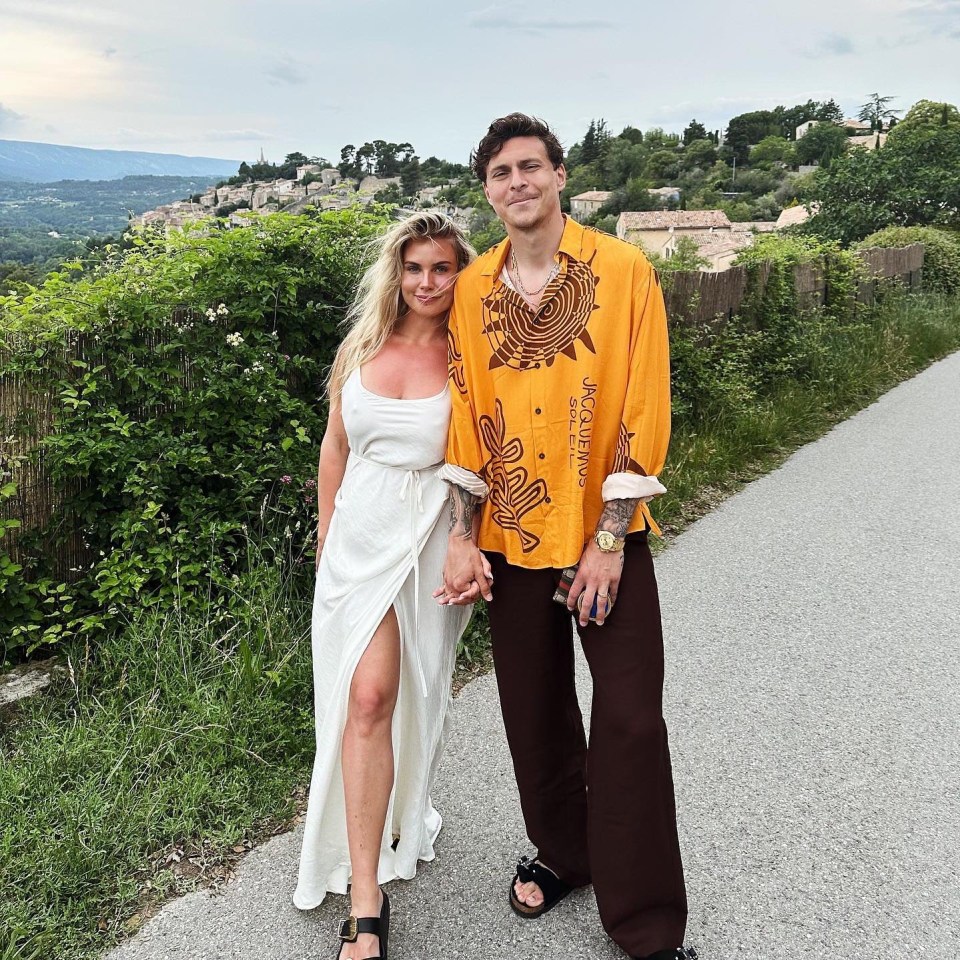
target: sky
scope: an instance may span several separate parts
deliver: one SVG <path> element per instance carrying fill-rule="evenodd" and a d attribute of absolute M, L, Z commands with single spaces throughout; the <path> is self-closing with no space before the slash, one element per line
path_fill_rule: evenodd
<path fill-rule="evenodd" d="M 412 143 L 418 154 L 464 162 L 492 119 L 518 109 L 547 119 L 567 147 L 581 138 L 592 118 L 603 118 L 614 134 L 627 125 L 680 132 L 693 117 L 717 130 L 737 113 L 834 97 L 849 116 L 874 92 L 895 97 L 894 106 L 904 110 L 921 97 L 960 104 L 960 0 L 834 0 L 650 3 L 639 0 L 553 0 L 550 4 L 371 0 L 51 0 L 0 0 L 0 138 L 252 160 L 262 151 L 273 162 L 296 150 L 337 162 L 342 145 L 377 139 Z"/>

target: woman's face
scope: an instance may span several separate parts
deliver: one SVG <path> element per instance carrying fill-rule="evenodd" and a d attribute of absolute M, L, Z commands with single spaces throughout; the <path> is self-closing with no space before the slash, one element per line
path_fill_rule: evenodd
<path fill-rule="evenodd" d="M 410 312 L 431 319 L 444 317 L 452 305 L 454 281 L 457 273 L 457 261 L 456 250 L 452 241 L 446 238 L 428 238 L 419 240 L 410 240 L 404 246 L 402 259 L 403 263 L 401 290 L 403 300 Z"/>

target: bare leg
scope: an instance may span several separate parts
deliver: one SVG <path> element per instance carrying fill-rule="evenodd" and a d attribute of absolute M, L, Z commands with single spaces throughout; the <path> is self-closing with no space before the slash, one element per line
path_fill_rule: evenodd
<path fill-rule="evenodd" d="M 400 667 L 400 636 L 396 615 L 392 606 L 374 634 L 358 665 L 351 683 L 346 722 L 342 742 L 342 764 L 348 839 L 352 870 L 351 913 L 358 917 L 378 916 L 382 907 L 378 879 L 378 865 L 388 803 L 394 777 L 394 762 L 391 732 L 392 718 L 398 695 Z M 380 954 L 378 937 L 362 933 L 355 944 L 344 944 L 340 957 L 344 960 L 363 960 Z"/>

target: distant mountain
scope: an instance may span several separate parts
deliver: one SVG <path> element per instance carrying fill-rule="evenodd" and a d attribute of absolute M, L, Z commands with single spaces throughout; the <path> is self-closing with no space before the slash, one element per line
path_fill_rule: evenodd
<path fill-rule="evenodd" d="M 0 180 L 15 181 L 27 181 L 36 183 L 67 180 L 110 180 L 132 175 L 181 176 L 191 177 L 203 175 L 214 179 L 234 175 L 240 162 L 234 160 L 131 151 L 93 149 L 22 141 L 0 140 Z"/>

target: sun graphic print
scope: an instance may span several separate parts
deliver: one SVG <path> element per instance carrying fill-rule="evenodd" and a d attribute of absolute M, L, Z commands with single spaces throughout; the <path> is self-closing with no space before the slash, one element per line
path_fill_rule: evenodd
<path fill-rule="evenodd" d="M 617 447 L 613 467 L 611 472 L 616 473 L 629 472 L 646 476 L 647 474 L 642 465 L 630 456 L 630 442 L 635 435 L 628 432 L 626 426 L 621 422 L 619 430 Z"/>
<path fill-rule="evenodd" d="M 577 341 L 592 352 L 597 352 L 586 326 L 597 307 L 595 294 L 599 279 L 591 269 L 592 258 L 587 264 L 569 258 L 566 271 L 550 283 L 545 290 L 541 308 L 535 313 L 519 295 L 507 288 L 482 300 L 483 330 L 493 351 L 488 368 L 493 369 L 504 366 L 519 370 L 531 369 L 543 364 L 550 367 L 560 354 L 576 360 Z"/>

